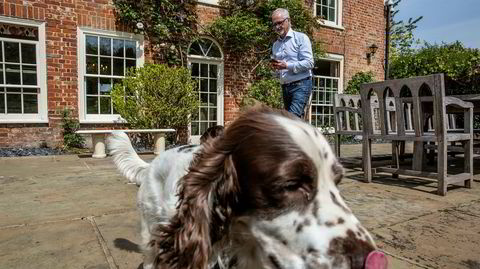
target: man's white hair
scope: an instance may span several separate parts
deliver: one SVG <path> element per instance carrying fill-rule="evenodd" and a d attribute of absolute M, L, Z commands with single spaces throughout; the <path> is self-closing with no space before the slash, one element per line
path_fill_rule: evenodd
<path fill-rule="evenodd" d="M 289 15 L 289 13 L 287 9 L 282 8 L 278 8 L 276 9 L 272 12 L 272 16 L 277 15 L 275 14 L 280 14 L 285 19 L 290 18 Z"/>

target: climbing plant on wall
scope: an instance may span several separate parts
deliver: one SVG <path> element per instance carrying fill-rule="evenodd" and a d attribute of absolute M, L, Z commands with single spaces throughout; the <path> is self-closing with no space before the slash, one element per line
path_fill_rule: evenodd
<path fill-rule="evenodd" d="M 154 51 L 170 65 L 186 65 L 186 49 L 188 45 L 197 35 L 197 19 L 195 7 L 197 0 L 180 0 L 176 1 L 166 0 L 113 0 L 118 20 L 123 24 L 132 29 L 137 33 L 144 34 L 151 43 Z"/>

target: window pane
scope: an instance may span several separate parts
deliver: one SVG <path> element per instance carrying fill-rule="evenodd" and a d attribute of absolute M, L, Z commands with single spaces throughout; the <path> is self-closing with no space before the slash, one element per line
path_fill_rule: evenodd
<path fill-rule="evenodd" d="M 324 6 L 322 6 L 322 17 L 325 19 L 329 20 L 328 15 L 328 7 Z"/>
<path fill-rule="evenodd" d="M 208 108 L 205 108 L 201 107 L 200 110 L 200 118 L 201 122 L 203 120 L 207 120 Z M 206 129 L 201 132 L 203 133 Z"/>
<path fill-rule="evenodd" d="M 126 56 L 124 57 L 131 58 L 136 58 L 136 42 L 134 41 L 125 41 L 125 52 Z"/>
<path fill-rule="evenodd" d="M 0 113 L 5 113 L 5 95 L 4 93 L 0 93 Z"/>
<path fill-rule="evenodd" d="M 86 84 L 85 82 L 86 92 L 87 94 L 96 95 L 98 94 L 98 78 L 91 77 L 87 77 L 85 78 Z"/>
<path fill-rule="evenodd" d="M 329 20 L 334 22 L 336 21 L 335 16 L 336 18 L 335 14 L 335 10 L 334 8 L 330 8 L 329 11 Z"/>
<path fill-rule="evenodd" d="M 98 53 L 98 38 L 94 36 L 86 36 L 86 53 L 88 54 L 92 54 L 97 55 Z"/>
<path fill-rule="evenodd" d="M 200 125 L 200 134 L 202 134 L 207 130 L 208 126 L 208 122 L 201 122 Z"/>
<path fill-rule="evenodd" d="M 322 1 L 322 5 L 327 5 L 327 1 L 329 0 L 322 0 L 321 3 Z"/>
<path fill-rule="evenodd" d="M 36 66 L 24 66 L 26 65 L 22 66 L 22 73 L 23 85 L 37 85 L 37 79 Z"/>
<path fill-rule="evenodd" d="M 211 121 L 215 121 L 217 120 L 216 115 L 217 108 L 210 108 L 209 111 L 210 112 L 209 115 L 209 120 Z"/>
<path fill-rule="evenodd" d="M 109 97 L 101 97 L 100 100 L 100 114 L 111 114 L 111 98 Z"/>
<path fill-rule="evenodd" d="M 200 96 L 201 106 L 207 106 L 208 104 L 208 94 L 206 93 L 201 93 Z"/>
<path fill-rule="evenodd" d="M 38 106 L 37 95 L 35 94 L 25 94 L 23 95 L 24 107 L 24 113 L 38 113 Z"/>
<path fill-rule="evenodd" d="M 4 42 L 5 56 L 5 61 L 8 62 L 12 62 L 19 63 L 19 43 L 9 42 Z"/>
<path fill-rule="evenodd" d="M 7 94 L 7 113 L 18 114 L 22 113 L 21 108 L 21 94 Z"/>
<path fill-rule="evenodd" d="M 212 44 L 212 46 L 208 54 L 209 57 L 212 57 L 221 58 L 221 53 L 218 47 L 214 44 Z"/>
<path fill-rule="evenodd" d="M 6 83 L 9 84 L 20 84 L 20 65 L 6 65 Z"/>
<path fill-rule="evenodd" d="M 201 79 L 200 82 L 201 83 L 200 87 L 200 91 L 203 92 L 208 92 L 208 79 Z"/>
<path fill-rule="evenodd" d="M 21 44 L 22 54 L 22 63 L 36 64 L 36 55 L 35 44 Z"/>
<path fill-rule="evenodd" d="M 192 122 L 191 125 L 191 131 L 192 135 L 199 135 L 199 130 L 198 126 L 199 128 L 198 122 Z"/>
<path fill-rule="evenodd" d="M 336 0 L 329 0 L 329 6 L 333 8 L 335 8 L 336 4 L 336 2 L 335 4 Z"/>
<path fill-rule="evenodd" d="M 4 82 L 4 71 L 3 64 L 0 64 L 0 84 L 3 84 Z M 1 52 L 1 47 L 0 50 Z"/>
<path fill-rule="evenodd" d="M 216 93 L 217 91 L 217 80 L 213 79 L 210 80 L 210 84 L 209 86 L 210 92 L 212 92 Z"/>
<path fill-rule="evenodd" d="M 122 57 L 124 56 L 124 41 L 122 40 L 114 39 L 113 42 L 113 56 Z"/>
<path fill-rule="evenodd" d="M 194 55 L 204 56 L 202 52 L 199 44 L 197 40 L 196 42 L 192 43 L 192 45 L 190 47 L 189 54 Z"/>
<path fill-rule="evenodd" d="M 87 97 L 87 114 L 98 114 L 98 97 Z"/>
<path fill-rule="evenodd" d="M 39 90 L 36 88 L 23 88 L 23 92 L 26 93 L 39 93 Z"/>
<path fill-rule="evenodd" d="M 86 57 L 87 65 L 86 69 L 88 74 L 98 74 L 98 57 L 92 56 L 88 56 Z"/>
<path fill-rule="evenodd" d="M 100 94 L 103 95 L 109 95 L 111 90 L 111 79 L 109 78 L 100 78 Z"/>
<path fill-rule="evenodd" d="M 111 39 L 109 38 L 102 38 L 104 37 L 100 38 L 100 54 L 103 55 L 111 56 Z"/>
<path fill-rule="evenodd" d="M 126 63 L 126 70 L 128 70 L 128 69 L 136 67 L 136 60 L 124 60 L 126 61 L 125 65 Z"/>
<path fill-rule="evenodd" d="M 197 63 L 193 63 L 192 66 L 191 73 L 192 73 L 191 75 L 195 77 L 198 77 L 199 75 L 199 64 Z"/>
<path fill-rule="evenodd" d="M 210 78 L 217 78 L 217 65 L 210 65 Z"/>
<path fill-rule="evenodd" d="M 200 67 L 200 76 L 203 77 L 208 77 L 208 64 L 201 64 Z"/>
<path fill-rule="evenodd" d="M 7 93 L 14 93 L 12 92 L 18 93 L 16 92 L 21 93 L 21 88 L 6 88 Z"/>
<path fill-rule="evenodd" d="M 217 104 L 217 95 L 215 94 L 209 94 L 209 102 L 210 106 L 216 106 Z"/>
<path fill-rule="evenodd" d="M 105 75 L 111 75 L 111 58 L 103 57 L 101 57 L 100 60 L 100 74 Z"/>
<path fill-rule="evenodd" d="M 124 59 L 118 59 L 114 58 L 113 61 L 113 75 L 120 76 L 124 76 Z"/>

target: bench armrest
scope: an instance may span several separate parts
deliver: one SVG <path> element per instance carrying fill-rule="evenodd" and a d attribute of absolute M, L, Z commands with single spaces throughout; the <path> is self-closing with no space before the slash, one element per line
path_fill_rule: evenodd
<path fill-rule="evenodd" d="M 473 103 L 464 101 L 458 98 L 449 96 L 446 96 L 444 100 L 444 105 L 447 106 L 451 105 L 466 109 L 475 107 L 474 106 Z"/>

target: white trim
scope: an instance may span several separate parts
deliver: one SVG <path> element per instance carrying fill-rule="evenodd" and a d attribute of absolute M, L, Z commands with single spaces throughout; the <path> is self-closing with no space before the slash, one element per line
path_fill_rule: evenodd
<path fill-rule="evenodd" d="M 101 123 L 124 123 L 125 121 L 118 115 L 90 115 L 85 112 L 85 103 L 86 97 L 84 89 L 84 78 L 86 66 L 85 61 L 85 35 L 89 34 L 98 36 L 102 36 L 114 38 L 132 39 L 137 41 L 136 67 L 140 67 L 144 65 L 144 37 L 141 35 L 131 33 L 110 31 L 83 27 L 77 27 L 77 59 L 78 67 L 77 65 L 78 75 L 78 98 L 79 120 L 80 123 L 90 124 Z M 112 75 L 107 77 L 113 77 Z"/>
<path fill-rule="evenodd" d="M 344 89 L 343 87 L 344 83 L 344 56 L 339 54 L 327 53 L 326 52 L 326 57 L 319 58 L 323 60 L 334 61 L 339 62 L 339 76 L 338 93 L 343 93 Z"/>
<path fill-rule="evenodd" d="M 219 6 L 218 0 L 197 0 L 197 2 L 211 5 Z"/>
<path fill-rule="evenodd" d="M 215 57 L 213 61 L 210 57 L 192 57 L 188 56 L 188 65 L 190 70 L 192 62 L 200 63 L 213 64 L 218 64 L 217 87 L 217 125 L 224 125 L 224 61 Z M 193 136 L 191 134 L 191 125 L 187 128 L 189 129 L 190 143 L 198 144 L 201 141 L 199 140 L 201 135 L 197 135 Z M 223 57 L 223 53 L 219 46 L 221 52 Z"/>
<path fill-rule="evenodd" d="M 207 36 L 201 36 L 196 40 L 203 39 L 207 39 L 213 42 L 218 48 L 221 54 L 221 58 L 212 57 L 196 55 L 188 55 L 188 58 L 205 60 L 216 61 L 223 61 L 224 57 L 224 55 L 220 45 L 216 40 Z M 187 53 L 189 52 L 191 47 L 194 42 L 191 42 L 188 47 L 187 49 Z"/>
<path fill-rule="evenodd" d="M 343 23 L 343 0 L 336 0 L 336 22 L 334 22 L 326 20 L 318 20 L 319 23 L 323 26 L 341 30 L 344 30 Z M 315 0 L 313 3 L 313 15 L 316 16 L 316 2 L 322 0 Z"/>
<path fill-rule="evenodd" d="M 0 113 L 0 123 L 48 123 L 48 104 L 47 74 L 46 51 L 46 39 L 45 22 L 13 18 L 10 17 L 0 16 L 0 22 L 18 25 L 32 26 L 38 28 L 38 41 L 17 39 L 2 38 L 2 40 L 8 40 L 16 42 L 35 44 L 36 48 L 37 85 L 40 90 L 38 97 L 38 114 L 7 114 Z M 20 84 L 19 87 L 23 87 Z"/>

